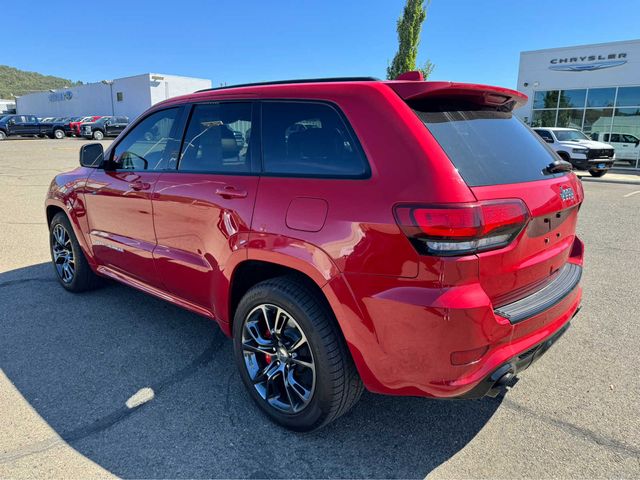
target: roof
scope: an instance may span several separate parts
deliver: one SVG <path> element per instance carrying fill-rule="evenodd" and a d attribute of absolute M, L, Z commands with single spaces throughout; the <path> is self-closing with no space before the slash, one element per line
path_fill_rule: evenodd
<path fill-rule="evenodd" d="M 578 128 L 560 127 L 533 127 L 534 130 L 541 129 L 557 131 L 564 131 L 571 130 L 569 131 L 579 130 Z"/>
<path fill-rule="evenodd" d="M 429 98 L 465 99 L 481 104 L 510 109 L 526 104 L 527 96 L 515 90 L 492 86 L 475 84 L 452 82 L 434 82 L 418 80 L 382 80 L 372 77 L 340 77 L 332 78 L 286 80 L 234 85 L 202 90 L 190 94 L 172 98 L 157 105 L 164 105 L 182 102 L 249 97 L 259 98 L 263 96 L 272 98 L 283 96 L 289 98 L 292 92 L 303 97 L 308 94 L 315 96 L 320 92 L 323 96 L 329 88 L 341 87 L 348 88 L 361 86 L 371 88 L 384 89 L 389 88 L 406 101 L 420 101 Z"/>

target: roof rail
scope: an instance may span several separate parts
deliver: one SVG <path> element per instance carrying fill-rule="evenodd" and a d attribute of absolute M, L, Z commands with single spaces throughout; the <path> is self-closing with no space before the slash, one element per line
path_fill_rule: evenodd
<path fill-rule="evenodd" d="M 240 84 L 217 87 L 199 90 L 194 93 L 198 93 L 208 91 L 212 91 L 243 87 L 262 86 L 275 85 L 290 84 L 313 83 L 344 82 L 369 81 L 380 81 L 380 79 L 375 77 L 336 77 L 332 78 L 322 78 L 300 79 L 283 80 L 263 82 Z"/>

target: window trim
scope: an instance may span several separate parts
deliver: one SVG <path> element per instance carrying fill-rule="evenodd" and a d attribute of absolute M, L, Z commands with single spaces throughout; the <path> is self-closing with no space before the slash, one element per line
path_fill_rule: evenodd
<path fill-rule="evenodd" d="M 185 107 L 185 120 L 182 129 L 182 133 L 178 158 L 175 168 L 170 170 L 172 173 L 189 174 L 219 175 L 226 176 L 258 176 L 260 171 L 256 152 L 260 152 L 260 145 L 257 136 L 252 133 L 255 129 L 254 125 L 260 125 L 257 115 L 256 103 L 254 99 L 231 99 L 229 100 L 212 100 L 197 102 L 190 102 L 182 105 Z M 179 166 L 181 161 L 187 132 L 189 126 L 194 112 L 197 106 L 202 105 L 212 105 L 229 104 L 232 103 L 240 103 L 249 104 L 251 108 L 251 127 L 252 131 L 251 142 L 251 157 L 249 160 L 249 172 L 222 172 L 198 170 L 180 170 Z"/>
<path fill-rule="evenodd" d="M 184 104 L 179 104 L 175 105 L 168 105 L 148 111 L 146 115 L 141 115 L 133 122 L 128 124 L 125 128 L 116 138 L 105 153 L 102 162 L 98 168 L 105 171 L 116 172 L 159 172 L 174 171 L 170 168 L 153 170 L 137 169 L 121 169 L 113 168 L 107 169 L 106 167 L 113 164 L 113 157 L 117 148 L 131 133 L 141 123 L 151 116 L 164 111 L 175 109 L 177 110 L 176 119 L 172 128 L 172 133 L 178 134 L 180 127 L 183 131 L 182 136 L 184 136 Z M 118 117 L 110 116 L 114 119 Z M 125 135 L 121 134 L 126 131 Z"/>
<path fill-rule="evenodd" d="M 345 180 L 366 180 L 371 178 L 372 172 L 369 160 L 360 142 L 360 141 L 347 117 L 339 106 L 335 102 L 327 100 L 306 99 L 284 98 L 262 98 L 256 102 L 260 104 L 260 129 L 259 133 L 260 139 L 260 175 L 264 177 L 277 178 L 299 178 L 322 179 Z M 264 163 L 264 147 L 262 125 L 262 106 L 266 103 L 301 103 L 320 104 L 325 105 L 334 110 L 343 123 L 354 145 L 364 162 L 364 173 L 357 175 L 333 175 L 317 174 L 271 173 L 267 172 Z"/>

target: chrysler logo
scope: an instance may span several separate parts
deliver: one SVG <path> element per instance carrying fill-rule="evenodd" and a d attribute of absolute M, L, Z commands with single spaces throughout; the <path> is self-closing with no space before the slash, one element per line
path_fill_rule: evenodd
<path fill-rule="evenodd" d="M 560 190 L 559 194 L 562 200 L 565 201 L 571 200 L 575 198 L 574 190 L 570 187 L 563 186 Z"/>
<path fill-rule="evenodd" d="M 573 57 L 557 58 L 550 60 L 551 65 L 548 69 L 556 71 L 572 71 L 576 72 L 585 71 L 591 71 L 620 66 L 627 63 L 627 53 L 612 53 L 604 55 L 586 55 Z"/>
<path fill-rule="evenodd" d="M 549 67 L 550 70 L 559 71 L 574 71 L 578 72 L 583 71 L 590 71 L 604 69 L 619 66 L 628 62 L 625 60 L 616 60 L 614 61 L 609 61 L 599 62 L 587 64 L 574 64 L 554 65 Z"/>

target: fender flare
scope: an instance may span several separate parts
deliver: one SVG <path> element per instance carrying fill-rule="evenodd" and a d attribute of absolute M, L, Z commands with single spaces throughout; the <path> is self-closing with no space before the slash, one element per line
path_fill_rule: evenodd
<path fill-rule="evenodd" d="M 97 265 L 94 259 L 93 254 L 83 229 L 80 223 L 80 219 L 75 208 L 72 208 L 66 204 L 59 198 L 53 198 L 49 197 L 45 202 L 45 212 L 49 211 L 49 208 L 53 207 L 64 212 L 67 217 L 68 218 L 79 244 L 91 268 L 95 270 Z"/>

